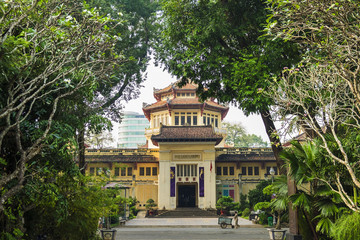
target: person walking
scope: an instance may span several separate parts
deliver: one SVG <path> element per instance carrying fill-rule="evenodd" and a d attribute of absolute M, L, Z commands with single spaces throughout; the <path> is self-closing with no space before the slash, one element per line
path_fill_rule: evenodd
<path fill-rule="evenodd" d="M 233 217 L 235 229 L 237 229 L 239 227 L 238 222 L 238 213 L 236 210 L 234 217 Z"/>

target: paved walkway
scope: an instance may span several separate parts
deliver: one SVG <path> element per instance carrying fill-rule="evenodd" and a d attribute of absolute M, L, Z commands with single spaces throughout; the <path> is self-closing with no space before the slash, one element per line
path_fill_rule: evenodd
<path fill-rule="evenodd" d="M 124 227 L 181 227 L 219 227 L 217 218 L 138 218 L 127 221 Z M 242 218 L 238 218 L 238 222 L 240 227 L 253 228 L 264 228 L 262 225 L 255 224 L 248 220 Z"/>

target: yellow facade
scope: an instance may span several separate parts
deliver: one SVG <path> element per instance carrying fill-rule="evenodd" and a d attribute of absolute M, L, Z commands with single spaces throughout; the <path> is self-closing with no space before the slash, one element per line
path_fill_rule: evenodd
<path fill-rule="evenodd" d="M 270 148 L 226 148 L 224 142 L 226 130 L 222 128 L 222 121 L 228 111 L 228 107 L 220 105 L 212 100 L 201 102 L 196 98 L 196 85 L 188 84 L 182 88 L 178 88 L 174 85 L 153 92 L 157 102 L 144 107 L 144 113 L 150 122 L 150 127 L 144 131 L 148 142 L 144 148 L 132 149 L 86 150 L 86 157 L 87 165 L 86 174 L 95 175 L 99 171 L 108 172 L 109 182 L 117 182 L 130 188 L 130 196 L 136 197 L 139 202 L 138 207 L 141 209 L 145 208 L 146 201 L 151 198 L 155 201 L 160 209 L 174 209 L 180 207 L 196 207 L 204 209 L 215 208 L 217 199 L 222 196 L 232 196 L 235 202 L 240 200 L 240 194 L 246 194 L 268 175 L 270 167 L 276 167 L 275 159 Z"/>
<path fill-rule="evenodd" d="M 171 204 L 169 196 L 169 188 L 167 184 L 163 189 L 159 188 L 159 181 L 163 181 L 163 184 L 169 182 L 170 174 L 167 170 L 170 166 L 182 166 L 193 165 L 205 167 L 208 178 L 206 182 L 209 186 L 205 190 L 205 195 L 210 197 L 207 203 L 196 198 L 196 206 L 203 208 L 213 208 L 216 201 L 219 197 L 224 195 L 224 192 L 233 197 L 235 202 L 240 200 L 240 194 L 248 194 L 249 190 L 254 189 L 257 184 L 262 180 L 271 178 L 267 170 L 271 167 L 276 168 L 276 163 L 274 159 L 239 162 L 216 162 L 215 159 L 222 155 L 230 152 L 234 155 L 238 156 L 249 155 L 251 151 L 260 155 L 272 151 L 268 148 L 250 149 L 243 149 L 225 148 L 220 148 L 215 150 L 213 144 L 195 143 L 189 144 L 181 143 L 161 145 L 160 149 L 143 150 L 125 149 L 97 150 L 86 150 L 87 165 L 86 172 L 87 175 L 96 175 L 96 169 L 102 171 L 107 168 L 111 173 L 108 178 L 109 182 L 116 182 L 129 187 L 129 196 L 136 197 L 139 202 L 138 208 L 144 209 L 147 200 L 151 198 L 158 204 L 160 198 L 167 203 L 158 206 L 160 209 L 175 208 L 179 205 L 179 198 L 175 198 L 175 201 Z M 157 162 L 145 163 L 124 163 L 119 160 L 111 161 L 110 156 L 118 155 L 119 151 L 125 155 L 132 156 L 152 156 Z M 196 179 L 177 176 L 177 186 L 188 185 L 195 185 L 195 194 L 198 195 L 198 175 Z M 95 158 L 102 155 L 103 159 L 101 162 Z M 119 173 L 115 174 L 115 168 L 120 168 Z M 194 159 L 183 159 L 189 155 Z M 91 169 L 94 169 L 95 173 L 91 174 Z M 253 170 L 249 175 L 249 168 Z M 131 174 L 128 174 L 131 167 Z M 180 194 L 177 190 L 176 195 Z M 163 171 L 160 170 L 162 165 Z M 258 171 L 254 171 L 257 167 Z M 243 168 L 246 168 L 245 173 Z"/>

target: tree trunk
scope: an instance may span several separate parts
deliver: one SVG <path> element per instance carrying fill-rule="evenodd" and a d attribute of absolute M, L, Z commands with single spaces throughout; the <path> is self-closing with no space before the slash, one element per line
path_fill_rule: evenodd
<path fill-rule="evenodd" d="M 265 128 L 267 134 L 269 138 L 271 145 L 276 161 L 277 167 L 280 173 L 280 174 L 285 175 L 286 173 L 286 169 L 282 167 L 284 165 L 284 161 L 282 159 L 281 160 L 279 155 L 282 150 L 282 145 L 280 141 L 280 137 L 278 135 L 272 118 L 270 114 L 269 110 L 264 110 L 260 112 Z"/>
<path fill-rule="evenodd" d="M 79 150 L 78 159 L 80 172 L 84 175 L 85 175 L 85 169 L 86 171 L 85 164 L 85 129 L 83 126 L 82 129 L 79 130 L 78 140 Z"/>

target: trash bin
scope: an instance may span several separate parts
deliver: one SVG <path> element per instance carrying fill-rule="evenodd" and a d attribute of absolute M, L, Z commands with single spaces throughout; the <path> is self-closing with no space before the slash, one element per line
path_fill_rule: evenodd
<path fill-rule="evenodd" d="M 268 217 L 268 226 L 273 226 L 273 217 Z"/>

